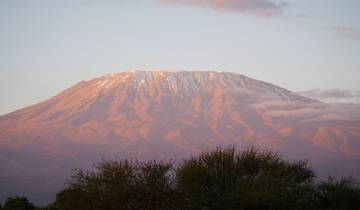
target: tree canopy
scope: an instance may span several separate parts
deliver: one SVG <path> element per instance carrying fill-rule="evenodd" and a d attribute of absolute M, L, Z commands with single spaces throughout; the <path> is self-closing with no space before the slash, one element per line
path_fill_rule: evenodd
<path fill-rule="evenodd" d="M 5 210 L 35 210 L 35 206 L 31 203 L 30 203 L 28 199 L 24 197 L 10 197 L 5 200 L 4 205 L 2 209 Z"/>
<path fill-rule="evenodd" d="M 143 162 L 131 160 L 108 161 L 104 160 L 96 165 L 94 170 L 76 170 L 66 188 L 57 194 L 55 202 L 47 207 L 40 209 L 47 210 L 181 210 L 297 210 L 303 209 L 312 210 L 360 210 L 360 187 L 352 177 L 339 179 L 331 178 L 319 183 L 315 182 L 315 173 L 308 165 L 307 161 L 288 161 L 284 159 L 275 152 L 258 150 L 251 148 L 244 151 L 239 151 L 234 148 L 219 149 L 209 152 L 205 152 L 176 164 L 172 161 L 165 160 L 159 161 L 147 161 Z M 4 209 L 10 204 L 16 203 L 11 198 L 5 202 Z M 27 204 L 23 198 L 15 198 Z"/>
<path fill-rule="evenodd" d="M 69 187 L 57 195 L 55 206 L 59 206 L 63 210 L 77 209 L 90 210 L 112 210 L 155 209 L 159 210 L 166 209 L 174 203 L 175 193 L 170 175 L 170 171 L 173 163 L 165 161 L 156 162 L 156 161 L 143 162 L 123 160 L 125 161 L 104 161 L 96 167 L 96 171 L 92 172 L 88 171 L 77 170 L 73 177 Z"/>
<path fill-rule="evenodd" d="M 314 172 L 308 168 L 306 161 L 290 162 L 281 159 L 276 153 L 270 152 L 262 152 L 252 149 L 239 153 L 233 148 L 230 149 L 219 149 L 215 151 L 201 154 L 200 156 L 191 158 L 179 167 L 176 172 L 176 181 L 178 189 L 183 195 L 186 205 L 186 209 L 229 209 L 297 209 L 297 206 L 303 206 L 305 195 L 310 192 L 310 186 L 314 177 Z"/>

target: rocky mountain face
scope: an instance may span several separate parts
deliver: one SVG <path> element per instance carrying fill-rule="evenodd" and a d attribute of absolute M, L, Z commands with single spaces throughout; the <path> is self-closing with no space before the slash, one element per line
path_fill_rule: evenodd
<path fill-rule="evenodd" d="M 168 158 L 175 158 L 179 160 L 183 157 L 219 146 L 235 146 L 241 149 L 252 146 L 278 151 L 286 157 L 292 159 L 308 159 L 321 176 L 329 175 L 352 175 L 360 176 L 360 166 L 357 162 L 360 158 L 360 106 L 345 104 L 327 104 L 301 96 L 280 87 L 233 73 L 221 72 L 155 71 L 129 71 L 104 76 L 87 81 L 83 81 L 48 100 L 0 117 L 0 201 L 11 194 L 26 195 L 39 203 L 51 200 L 56 192 L 63 187 L 73 167 L 90 167 L 92 163 L 103 158 L 135 157 L 139 159 Z"/>

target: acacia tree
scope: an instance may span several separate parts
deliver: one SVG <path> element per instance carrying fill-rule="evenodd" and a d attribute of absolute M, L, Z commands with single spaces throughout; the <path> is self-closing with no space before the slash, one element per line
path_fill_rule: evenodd
<path fill-rule="evenodd" d="M 256 149 L 249 149 L 242 152 L 237 151 L 233 148 L 226 148 L 204 153 L 186 160 L 175 167 L 171 161 L 158 161 L 142 162 L 125 160 L 119 161 L 103 161 L 96 166 L 94 171 L 76 170 L 68 187 L 57 195 L 56 202 L 48 207 L 49 210 L 174 210 L 279 210 L 287 209 L 292 210 L 302 209 L 315 210 L 359 210 L 360 196 L 359 186 L 350 179 L 337 180 L 333 179 L 314 185 L 314 173 L 308 166 L 306 161 L 296 161 L 292 162 L 284 160 L 276 153 L 268 151 L 260 151 Z"/>
<path fill-rule="evenodd" d="M 71 210 L 75 209 L 90 210 L 132 210 L 136 209 L 141 210 L 168 210 L 174 200 L 174 191 L 170 176 L 170 171 L 172 168 L 172 162 L 168 161 L 162 161 L 158 162 L 154 161 L 139 163 L 141 162 L 124 160 L 122 161 L 104 161 L 96 166 L 96 171 L 89 171 L 77 170 L 68 187 L 57 195 L 57 199 L 53 207 L 63 210 Z"/>
<path fill-rule="evenodd" d="M 306 161 L 290 162 L 281 159 L 276 153 L 270 152 L 261 152 L 255 149 L 250 149 L 240 153 L 233 148 L 229 149 L 218 149 L 212 152 L 204 153 L 196 157 L 191 158 L 180 165 L 176 172 L 176 177 L 177 187 L 184 197 L 184 209 L 205 209 L 218 210 L 225 209 L 229 210 L 234 209 L 259 209 L 263 210 L 270 209 L 303 209 L 306 202 L 306 196 L 311 194 L 311 186 L 314 175 L 313 171 L 308 168 Z"/>
<path fill-rule="evenodd" d="M 317 209 L 332 210 L 360 210 L 360 187 L 358 183 L 351 177 L 343 178 L 339 179 L 339 180 L 329 176 L 328 180 L 317 185 L 316 190 L 316 194 L 315 199 L 316 207 Z"/>
<path fill-rule="evenodd" d="M 35 206 L 31 203 L 30 203 L 28 199 L 24 197 L 10 197 L 6 199 L 3 208 L 5 210 L 35 210 Z"/>

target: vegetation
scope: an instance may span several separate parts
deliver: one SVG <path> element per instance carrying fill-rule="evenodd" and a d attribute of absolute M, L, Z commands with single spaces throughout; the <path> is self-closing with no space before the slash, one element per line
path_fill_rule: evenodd
<path fill-rule="evenodd" d="M 267 151 L 263 152 L 252 148 L 242 152 L 237 151 L 233 148 L 227 148 L 203 153 L 176 165 L 171 161 L 153 161 L 143 162 L 126 160 L 116 161 L 103 161 L 97 164 L 94 171 L 76 170 L 69 183 L 67 188 L 57 194 L 56 201 L 47 207 L 37 209 L 50 210 L 176 210 L 281 210 L 285 209 L 294 210 L 302 209 L 323 210 L 360 210 L 360 187 L 351 177 L 338 180 L 330 177 L 327 181 L 318 183 L 314 182 L 315 174 L 308 166 L 307 161 L 300 161 L 290 162 L 283 159 L 276 153 Z M 8 209 L 9 202 L 9 198 L 5 203 L 3 209 Z M 17 210 L 25 208 L 13 208 Z"/>
<path fill-rule="evenodd" d="M 79 169 L 73 177 L 69 187 L 57 195 L 57 199 L 54 205 L 60 209 L 64 210 L 79 209 L 87 210 L 98 209 L 117 210 L 122 209 L 126 210 L 141 209 L 154 209 L 161 210 L 173 205 L 175 195 L 175 191 L 172 184 L 169 173 L 172 168 L 172 163 L 163 161 L 158 162 L 154 161 L 143 163 L 125 160 L 123 161 L 106 161 L 96 166 L 97 172 L 85 172 Z"/>
<path fill-rule="evenodd" d="M 306 203 L 304 197 L 311 192 L 311 184 L 314 177 L 314 172 L 308 169 L 305 161 L 290 163 L 281 159 L 276 153 L 268 152 L 261 152 L 251 149 L 242 153 L 238 153 L 233 149 L 219 150 L 208 153 L 204 153 L 199 156 L 186 161 L 177 169 L 176 180 L 178 190 L 182 193 L 185 205 L 185 209 L 212 209 L 216 210 L 225 209 L 294 209 L 303 208 Z"/>
<path fill-rule="evenodd" d="M 358 184 L 351 177 L 347 178 L 343 178 L 339 180 L 335 179 L 331 177 L 326 181 L 319 184 L 316 188 L 316 197 L 315 195 L 317 207 L 318 209 L 337 210 L 360 209 L 360 188 Z"/>
<path fill-rule="evenodd" d="M 0 208 L 0 209 L 5 210 L 35 210 L 35 206 L 31 203 L 30 203 L 28 199 L 24 197 L 10 197 L 5 200 L 5 202 L 3 208 Z"/>

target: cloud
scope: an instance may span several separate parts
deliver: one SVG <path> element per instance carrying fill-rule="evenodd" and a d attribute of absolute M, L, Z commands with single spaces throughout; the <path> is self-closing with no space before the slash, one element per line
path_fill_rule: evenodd
<path fill-rule="evenodd" d="M 334 26 L 333 29 L 338 37 L 346 38 L 351 39 L 360 39 L 360 30 L 355 28 L 344 26 Z"/>
<path fill-rule="evenodd" d="M 267 115 L 268 114 L 273 117 L 277 117 L 294 118 L 315 118 L 321 116 L 323 113 L 324 115 L 324 110 L 308 107 L 305 107 L 296 109 L 288 110 L 273 110 L 267 111 Z"/>
<path fill-rule="evenodd" d="M 282 3 L 275 2 L 272 0 L 159 0 L 157 1 L 163 4 L 176 5 L 194 6 L 207 8 L 211 8 L 215 10 L 231 11 L 235 12 L 248 13 L 255 16 L 260 17 L 265 17 L 282 16 L 285 8 L 288 4 L 281 2 Z"/>
<path fill-rule="evenodd" d="M 335 89 L 323 90 L 317 89 L 313 89 L 315 90 L 311 90 L 303 92 L 302 93 L 313 97 L 325 99 L 328 98 L 347 98 L 360 97 L 359 93 L 355 93 L 354 91 L 349 90 Z"/>
<path fill-rule="evenodd" d="M 359 103 L 360 101 L 360 91 L 347 90 L 339 89 L 331 89 L 325 90 L 316 89 L 307 91 L 301 92 L 298 93 L 300 94 L 307 97 L 320 100 L 327 102 L 344 102 Z"/>

